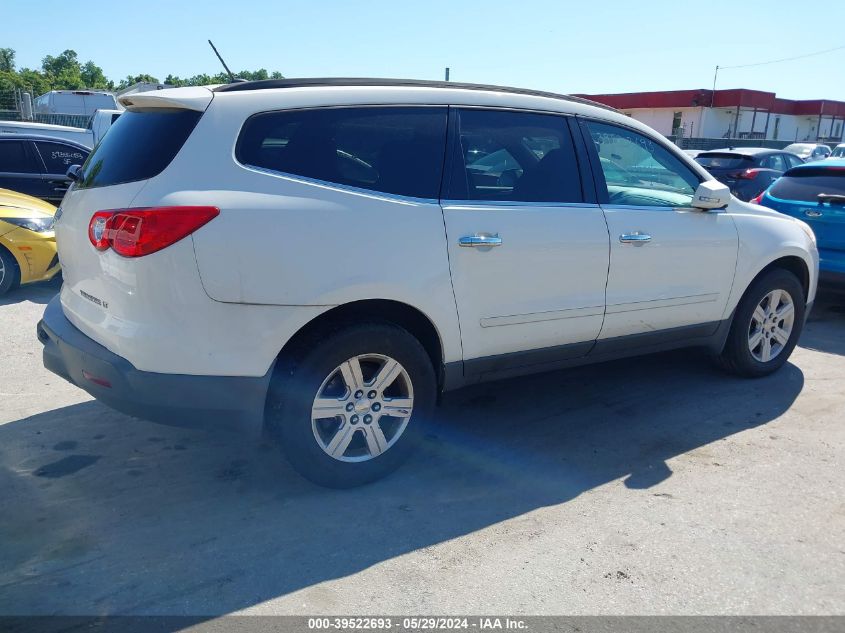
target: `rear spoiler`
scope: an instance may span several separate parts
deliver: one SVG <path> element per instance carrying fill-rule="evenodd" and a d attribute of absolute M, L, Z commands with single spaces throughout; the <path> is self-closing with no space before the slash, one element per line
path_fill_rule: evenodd
<path fill-rule="evenodd" d="M 118 98 L 119 103 L 130 111 L 139 109 L 156 108 L 171 108 L 192 110 L 202 112 L 207 108 L 214 96 L 212 91 L 206 87 L 186 87 L 172 89 L 156 90 L 125 95 Z"/>

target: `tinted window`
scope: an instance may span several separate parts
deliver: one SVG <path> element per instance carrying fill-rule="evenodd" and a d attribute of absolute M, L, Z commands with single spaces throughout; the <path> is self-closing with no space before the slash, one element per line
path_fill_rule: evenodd
<path fill-rule="evenodd" d="M 768 193 L 773 197 L 782 199 L 812 202 L 818 202 L 818 195 L 823 193 L 830 194 L 845 195 L 845 169 L 819 168 L 812 169 L 802 168 L 787 173 L 773 184 Z"/>
<path fill-rule="evenodd" d="M 701 153 L 694 159 L 705 168 L 720 168 L 729 169 L 748 168 L 753 165 L 753 159 L 749 157 L 726 153 Z"/>
<path fill-rule="evenodd" d="M 152 110 L 124 112 L 91 154 L 83 167 L 83 179 L 77 186 L 81 188 L 99 187 L 151 178 L 163 171 L 176 155 L 194 128 L 202 113 L 195 111 L 157 108 Z"/>
<path fill-rule="evenodd" d="M 803 164 L 803 160 L 797 156 L 792 154 L 785 154 L 785 158 L 789 166 L 790 167 L 794 167 Z"/>
<path fill-rule="evenodd" d="M 778 154 L 774 154 L 763 157 L 760 161 L 760 167 L 776 170 L 782 172 L 787 170 L 789 166 L 785 164 L 785 160 L 783 156 Z"/>
<path fill-rule="evenodd" d="M 572 141 L 566 119 L 560 116 L 517 112 L 478 110 L 458 111 L 459 128 L 449 189 L 445 197 L 452 200 L 492 200 L 534 202 L 579 202 L 583 200 L 579 173 Z"/>
<path fill-rule="evenodd" d="M 236 158 L 244 164 L 325 181 L 387 193 L 422 198 L 438 198 L 445 148 L 447 109 L 430 107 L 349 107 L 276 112 L 256 115 L 246 121 L 236 149 Z"/>
<path fill-rule="evenodd" d="M 52 174 L 65 174 L 71 165 L 82 165 L 88 157 L 89 152 L 81 150 L 73 146 L 57 143 L 36 141 L 35 144 L 39 153 L 46 166 L 47 173 Z"/>
<path fill-rule="evenodd" d="M 40 169 L 35 159 L 30 156 L 27 150 L 25 141 L 11 140 L 2 140 L 0 143 L 0 172 L 27 173 L 40 173 Z"/>
<path fill-rule="evenodd" d="M 586 126 L 598 154 L 607 190 L 608 199 L 611 204 L 667 207 L 689 206 L 700 180 L 698 176 L 667 149 L 652 139 L 628 129 L 604 123 L 588 122 Z"/>

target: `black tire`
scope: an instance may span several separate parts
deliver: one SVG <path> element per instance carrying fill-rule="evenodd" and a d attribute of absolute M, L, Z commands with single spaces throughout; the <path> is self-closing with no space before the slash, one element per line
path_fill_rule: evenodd
<path fill-rule="evenodd" d="M 785 364 L 797 343 L 804 325 L 806 305 L 803 287 L 795 275 L 785 269 L 773 269 L 754 281 L 744 294 L 736 309 L 725 346 L 718 358 L 722 367 L 730 373 L 746 377 L 761 377 L 771 374 Z M 753 313 L 762 300 L 771 292 L 779 289 L 790 294 L 794 307 L 794 319 L 792 329 L 786 344 L 773 358 L 766 362 L 756 359 L 749 348 L 749 335 Z"/>
<path fill-rule="evenodd" d="M 4 295 L 10 290 L 17 286 L 19 274 L 17 263 L 13 256 L 4 248 L 0 245 L 0 263 L 2 263 L 0 275 L 0 296 Z"/>
<path fill-rule="evenodd" d="M 389 323 L 370 322 L 347 326 L 304 342 L 288 357 L 280 358 L 271 382 L 265 414 L 266 435 L 278 442 L 291 464 L 302 476 L 319 485 L 334 488 L 349 488 L 362 485 L 383 477 L 398 467 L 420 443 L 426 421 L 430 419 L 435 405 L 437 384 L 431 360 L 419 341 L 405 329 Z M 395 359 L 405 370 L 413 388 L 413 408 L 404 430 L 394 443 L 376 457 L 356 462 L 341 461 L 328 454 L 318 442 L 312 424 L 311 412 L 314 399 L 323 384 L 342 363 L 355 356 L 376 354 Z M 368 436 L 363 426 L 359 426 L 353 436 L 360 442 Z M 342 416 L 337 419 L 347 425 L 351 419 Z"/>

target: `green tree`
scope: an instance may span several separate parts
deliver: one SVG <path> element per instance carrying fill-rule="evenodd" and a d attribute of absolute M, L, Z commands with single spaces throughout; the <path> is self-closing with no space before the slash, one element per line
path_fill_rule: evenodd
<path fill-rule="evenodd" d="M 113 88 L 114 84 L 107 79 L 101 67 L 97 66 L 94 62 L 89 60 L 81 68 L 80 76 L 85 88 L 108 89 Z"/>
<path fill-rule="evenodd" d="M 154 76 L 147 74 L 140 74 L 138 75 L 129 75 L 117 84 L 117 90 L 121 90 L 140 82 L 155 83 L 159 83 L 159 80 Z"/>
<path fill-rule="evenodd" d="M 0 72 L 7 73 L 13 73 L 15 66 L 15 56 L 16 54 L 14 50 L 10 48 L 0 48 Z"/>
<path fill-rule="evenodd" d="M 77 89 L 85 87 L 81 74 L 81 66 L 76 52 L 69 49 L 56 56 L 48 55 L 43 58 L 42 63 L 42 71 L 49 78 L 54 89 Z"/>

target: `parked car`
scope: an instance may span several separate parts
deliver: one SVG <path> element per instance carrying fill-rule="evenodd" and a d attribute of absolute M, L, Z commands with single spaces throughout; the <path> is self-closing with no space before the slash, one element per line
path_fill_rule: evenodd
<path fill-rule="evenodd" d="M 816 292 L 818 255 L 807 224 L 731 197 L 728 189 L 661 135 L 631 118 L 583 99 L 524 90 L 451 83 L 384 80 L 306 80 L 297 79 L 175 89 L 132 95 L 131 104 L 87 161 L 64 199 L 56 230 L 65 276 L 61 294 L 48 305 L 38 328 L 45 366 L 117 409 L 148 419 L 213 426 L 224 421 L 264 424 L 298 471 L 319 484 L 342 487 L 370 482 L 397 467 L 418 442 L 440 393 L 466 384 L 678 347 L 702 346 L 718 356 L 728 370 L 744 376 L 764 376 L 783 366 L 795 345 Z M 493 166 L 473 167 L 490 155 Z"/>
<path fill-rule="evenodd" d="M 700 153 L 695 160 L 721 182 L 727 185 L 735 196 L 744 201 L 748 201 L 757 196 L 788 169 L 804 162 L 795 155 L 787 152 L 765 148 L 750 148 L 744 147 L 713 150 Z"/>
<path fill-rule="evenodd" d="M 7 134 L 27 134 L 53 137 L 78 143 L 90 149 L 100 141 L 109 128 L 117 119 L 122 112 L 117 110 L 98 110 L 90 118 L 86 128 L 80 128 L 69 126 L 40 123 L 28 121 L 0 121 L 0 135 Z"/>
<path fill-rule="evenodd" d="M 834 149 L 829 158 L 845 158 L 845 143 L 841 144 L 838 144 Z"/>
<path fill-rule="evenodd" d="M 806 162 L 810 162 L 824 159 L 830 156 L 832 150 L 827 145 L 815 143 L 794 143 L 785 147 L 783 151 L 792 153 L 798 156 Z"/>
<path fill-rule="evenodd" d="M 39 199 L 12 191 L 0 189 L 0 297 L 19 285 L 48 280 L 54 277 L 60 270 L 53 227 L 55 207 Z"/>
<path fill-rule="evenodd" d="M 34 112 L 38 114 L 60 114 L 91 115 L 98 110 L 118 110 L 122 109 L 114 94 L 106 91 L 76 90 L 54 90 L 41 95 L 34 100 Z"/>
<path fill-rule="evenodd" d="M 0 183 L 3 187 L 51 202 L 59 203 L 71 182 L 66 173 L 71 165 L 84 163 L 90 153 L 90 149 L 78 143 L 58 138 L 25 134 L 0 135 Z"/>
<path fill-rule="evenodd" d="M 788 171 L 755 201 L 765 206 L 808 223 L 815 233 L 820 257 L 820 283 L 845 287 L 845 159 L 829 159 L 823 162 L 816 162 L 799 166 Z"/>

